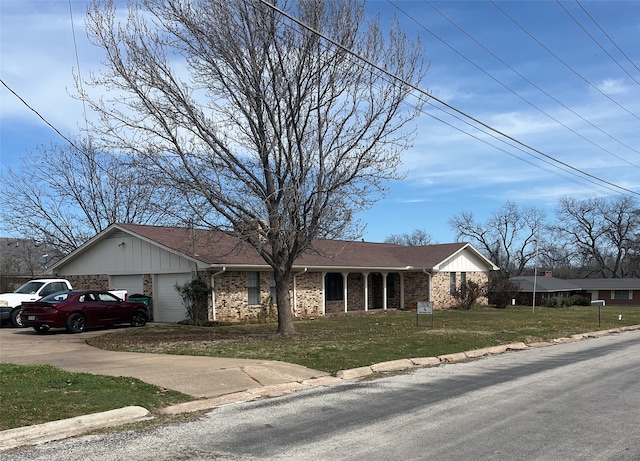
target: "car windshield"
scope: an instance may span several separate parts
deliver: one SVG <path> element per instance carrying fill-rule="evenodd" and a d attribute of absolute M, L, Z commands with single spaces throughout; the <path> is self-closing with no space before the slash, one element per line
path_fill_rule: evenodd
<path fill-rule="evenodd" d="M 34 294 L 41 288 L 44 283 L 45 282 L 42 282 L 30 281 L 20 287 L 14 291 L 14 293 L 29 294 Z"/>
<path fill-rule="evenodd" d="M 44 297 L 39 301 L 42 302 L 51 302 L 49 303 L 61 302 L 67 299 L 70 294 L 70 292 L 57 292 Z"/>

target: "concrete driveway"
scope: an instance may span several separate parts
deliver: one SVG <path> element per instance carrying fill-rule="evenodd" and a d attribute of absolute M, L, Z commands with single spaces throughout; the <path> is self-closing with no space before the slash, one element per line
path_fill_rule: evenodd
<path fill-rule="evenodd" d="M 97 330 L 74 334 L 58 331 L 42 335 L 30 329 L 2 327 L 0 331 L 0 362 L 19 364 L 49 364 L 71 372 L 81 372 L 104 375 L 133 377 L 157 386 L 181 392 L 198 398 L 213 397 L 273 385 L 295 382 L 327 376 L 327 373 L 288 363 L 275 361 L 154 354 L 106 351 L 89 346 L 86 342 L 89 338 L 107 333 L 111 330 Z"/>

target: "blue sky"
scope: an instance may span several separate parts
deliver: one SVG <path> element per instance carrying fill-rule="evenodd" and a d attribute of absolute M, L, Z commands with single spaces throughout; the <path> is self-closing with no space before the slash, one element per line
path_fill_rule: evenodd
<path fill-rule="evenodd" d="M 360 217 L 367 223 L 365 240 L 382 241 L 386 236 L 424 228 L 440 244 L 456 239 L 447 221 L 461 211 L 472 211 L 482 222 L 509 199 L 523 206 L 543 207 L 552 217 L 559 197 L 569 195 L 577 198 L 622 193 L 616 186 L 640 193 L 640 7 L 639 1 L 482 1 L 373 1 L 366 3 L 369 14 L 379 14 L 384 22 L 394 14 L 410 36 L 421 35 L 429 68 L 421 87 L 443 102 L 526 145 L 520 149 L 503 143 L 503 137 L 476 130 L 476 124 L 433 99 L 414 123 L 417 133 L 413 148 L 404 154 L 405 180 L 389 184 L 389 195 Z M 63 134 L 74 136 L 84 124 L 83 105 L 69 95 L 74 92 L 73 71 L 84 75 L 100 69 L 100 51 L 89 44 L 84 31 L 85 0 L 72 0 L 73 30 L 68 0 L 2 0 L 0 7 L 0 75 L 3 81 Z M 18 165 L 20 157 L 42 145 L 65 141 L 2 85 L 1 85 L 0 146 L 2 168 Z"/>

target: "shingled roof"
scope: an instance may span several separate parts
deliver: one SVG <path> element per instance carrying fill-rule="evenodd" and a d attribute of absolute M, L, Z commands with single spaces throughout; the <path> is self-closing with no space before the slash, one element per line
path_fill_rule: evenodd
<path fill-rule="evenodd" d="M 314 242 L 312 250 L 308 251 L 296 261 L 295 266 L 314 268 L 371 268 L 405 270 L 410 269 L 433 269 L 466 247 L 470 247 L 480 259 L 485 259 L 488 265 L 493 265 L 467 243 L 454 243 L 420 246 L 406 246 L 394 244 L 338 240 L 319 239 Z M 213 266 L 225 265 L 232 266 L 266 266 L 265 262 L 254 248 L 230 235 L 216 231 L 175 227 L 167 227 L 126 224 L 117 224 L 111 227 L 133 234 L 162 246 L 170 250 Z"/>

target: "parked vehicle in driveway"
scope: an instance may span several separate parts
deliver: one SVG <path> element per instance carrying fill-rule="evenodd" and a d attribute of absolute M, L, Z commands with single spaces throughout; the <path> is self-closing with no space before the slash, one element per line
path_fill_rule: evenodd
<path fill-rule="evenodd" d="M 13 292 L 0 294 L 0 321 L 10 320 L 15 327 L 23 327 L 21 321 L 20 312 L 22 302 L 34 301 L 56 292 L 70 290 L 72 289 L 71 283 L 64 279 L 36 279 L 28 282 L 21 286 Z"/>
<path fill-rule="evenodd" d="M 127 323 L 140 328 L 145 325 L 150 317 L 149 309 L 145 303 L 124 301 L 108 291 L 98 290 L 75 290 L 55 293 L 36 301 L 23 303 L 20 316 L 24 326 L 31 327 L 37 332 L 43 333 L 52 328 L 64 328 L 70 333 L 79 333 L 90 327 L 105 326 Z"/>

